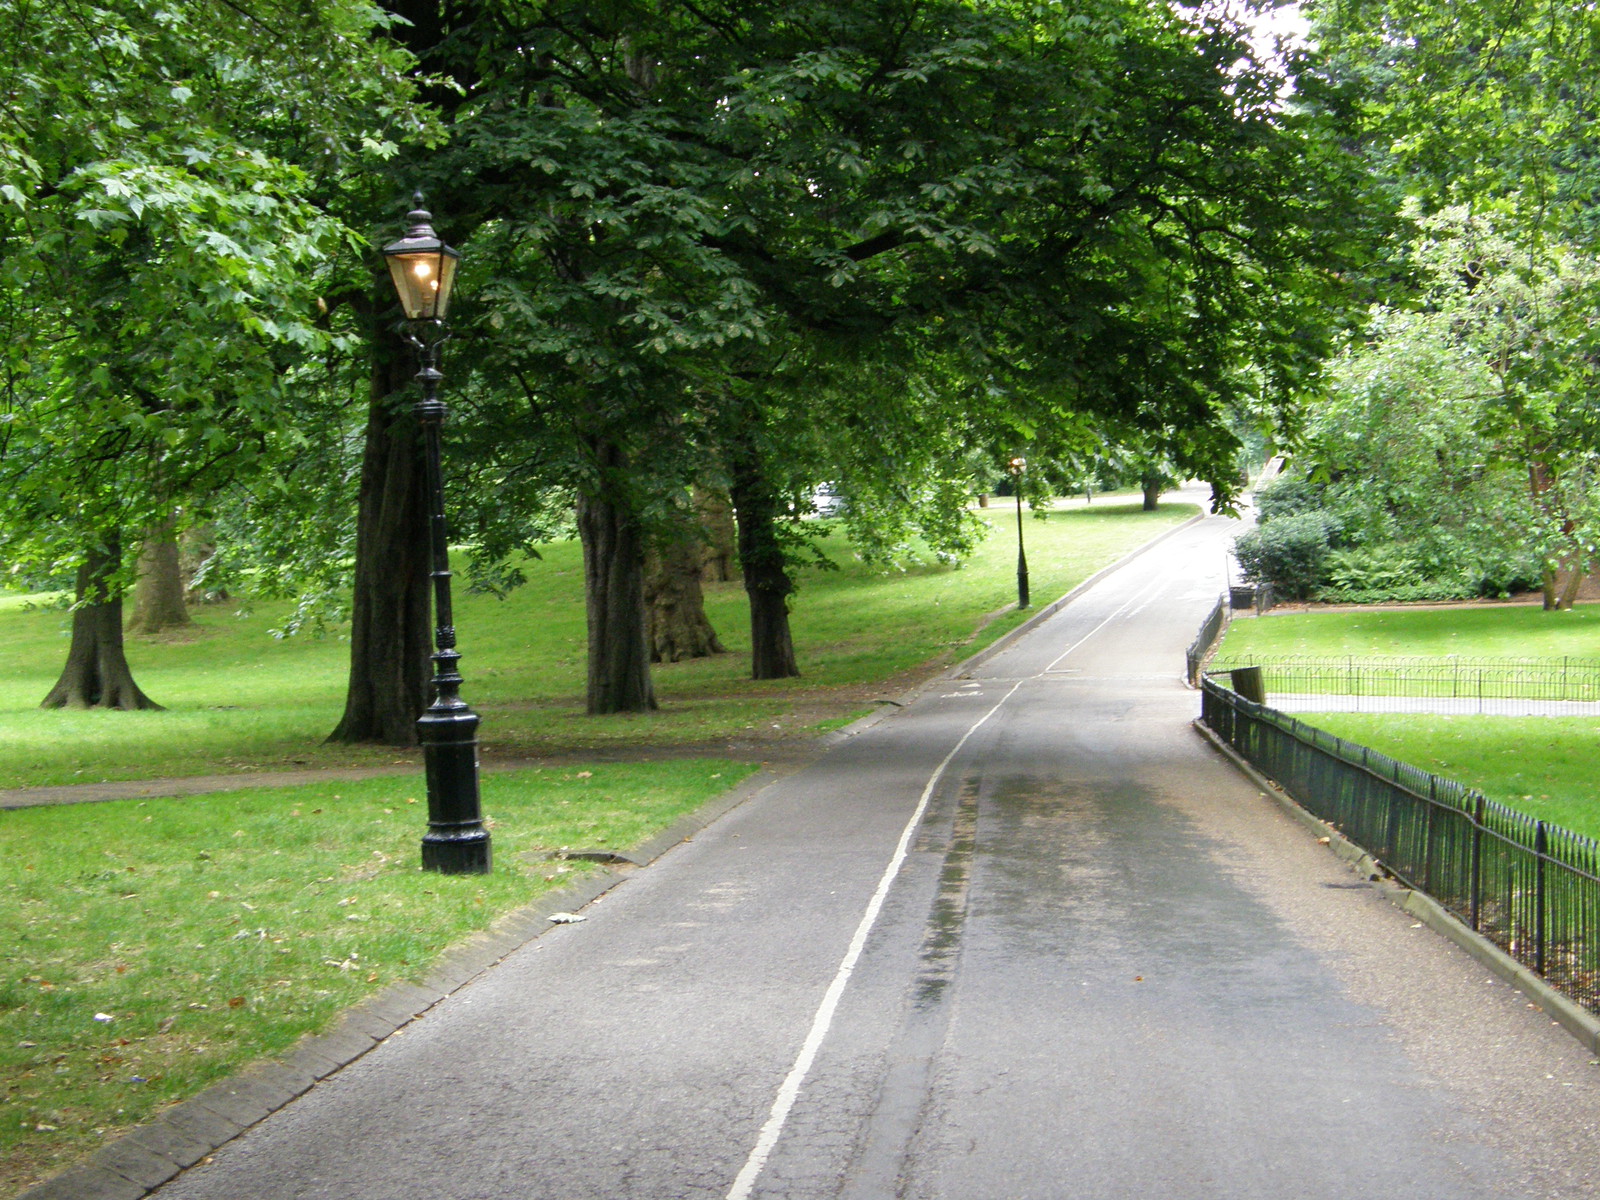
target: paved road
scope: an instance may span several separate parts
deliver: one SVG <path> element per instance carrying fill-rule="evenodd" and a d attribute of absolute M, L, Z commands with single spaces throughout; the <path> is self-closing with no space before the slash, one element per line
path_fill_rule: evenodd
<path fill-rule="evenodd" d="M 555 929 L 160 1192 L 158 1200 L 650 1200 L 771 1198 L 869 1200 L 1083 1200 L 1397 1197 L 1401 1200 L 1502 1200 L 1600 1195 L 1592 1152 L 1600 1107 L 1600 1072 L 1576 1043 L 1464 956 L 1389 906 L 1233 772 L 1188 729 L 1197 701 L 1179 682 L 1183 648 L 1219 589 L 1228 521 L 1212 518 L 1116 573 L 1023 640 L 769 788 L 593 905 L 585 923 Z"/>

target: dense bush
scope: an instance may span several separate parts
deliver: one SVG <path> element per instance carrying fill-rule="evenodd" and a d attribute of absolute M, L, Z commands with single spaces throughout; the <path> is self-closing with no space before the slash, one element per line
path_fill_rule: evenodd
<path fill-rule="evenodd" d="M 1270 585 L 1280 599 L 1299 600 L 1311 598 L 1324 583 L 1331 546 L 1340 529 L 1340 523 L 1334 515 L 1320 510 L 1276 517 L 1239 536 L 1235 543 L 1235 554 L 1247 579 L 1258 584 Z"/>
<path fill-rule="evenodd" d="M 1406 547 L 1397 544 L 1382 543 L 1374 545 L 1331 551 L 1326 560 L 1327 581 L 1318 598 L 1336 602 L 1364 604 L 1403 601 L 1464 599 L 1476 594 L 1463 579 L 1430 576 L 1423 562 Z"/>
<path fill-rule="evenodd" d="M 1483 558 L 1468 565 L 1462 572 L 1464 582 L 1474 596 L 1504 599 L 1516 593 L 1538 591 L 1543 585 L 1543 563 L 1535 553 L 1525 552 Z"/>
<path fill-rule="evenodd" d="M 1531 519 L 1522 496 L 1500 478 L 1470 499 L 1438 482 L 1405 496 L 1363 475 L 1315 481 L 1290 473 L 1275 480 L 1255 496 L 1260 532 L 1242 537 L 1235 551 L 1249 579 L 1272 583 L 1282 597 L 1350 603 L 1369 603 L 1499 597 L 1540 587 L 1542 562 L 1526 534 Z M 1327 546 L 1320 545 L 1318 521 L 1328 530 Z"/>
<path fill-rule="evenodd" d="M 1253 500 L 1259 522 L 1266 523 L 1279 518 L 1320 510 L 1325 507 L 1324 487 L 1305 478 L 1284 473 L 1255 494 Z"/>

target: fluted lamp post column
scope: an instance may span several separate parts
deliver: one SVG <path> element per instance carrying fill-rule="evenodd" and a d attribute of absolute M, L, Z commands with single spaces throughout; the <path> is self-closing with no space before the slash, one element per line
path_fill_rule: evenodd
<path fill-rule="evenodd" d="M 413 409 L 424 437 L 425 477 L 429 510 L 430 570 L 434 595 L 435 629 L 431 704 L 416 723 L 425 763 L 429 827 L 422 841 L 422 868 L 446 874 L 488 873 L 491 868 L 491 837 L 483 822 L 479 790 L 477 729 L 480 719 L 460 697 L 461 678 L 453 617 L 441 464 L 441 428 L 448 410 L 437 394 L 442 376 L 437 367 L 439 345 L 449 337 L 445 319 L 460 254 L 438 238 L 418 198 L 419 207 L 407 215 L 408 233 L 382 249 L 407 321 L 407 340 L 419 354 L 421 397 Z"/>
<path fill-rule="evenodd" d="M 1010 459 L 1009 468 L 1014 480 L 1018 545 L 1017 574 L 1018 608 L 1025 609 L 1029 607 L 1030 602 L 1028 569 L 1024 549 L 1022 508 L 1022 487 L 1023 475 L 1026 469 L 1026 460 L 1021 456 Z"/>

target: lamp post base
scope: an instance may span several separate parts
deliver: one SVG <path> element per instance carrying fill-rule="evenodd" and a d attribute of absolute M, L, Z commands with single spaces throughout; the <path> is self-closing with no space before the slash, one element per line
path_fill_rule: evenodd
<path fill-rule="evenodd" d="M 483 824 L 479 791 L 476 730 L 480 718 L 457 699 L 439 699 L 417 722 L 424 760 L 429 808 L 429 828 L 422 840 L 422 868 L 448 874 L 490 873 L 491 867 L 490 833 Z"/>
<path fill-rule="evenodd" d="M 422 866 L 424 870 L 445 874 L 486 874 L 492 871 L 491 839 L 487 831 L 480 829 L 455 838 L 430 831 L 422 840 Z"/>

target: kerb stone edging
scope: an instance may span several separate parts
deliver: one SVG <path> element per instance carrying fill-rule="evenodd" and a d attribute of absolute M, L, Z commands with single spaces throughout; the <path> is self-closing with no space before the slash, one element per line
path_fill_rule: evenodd
<path fill-rule="evenodd" d="M 1376 858 L 1300 805 L 1287 791 L 1261 773 L 1209 728 L 1196 719 L 1193 728 L 1287 814 L 1323 840 L 1332 852 L 1370 880 L 1390 903 L 1453 942 L 1496 975 L 1529 998 L 1537 1008 L 1572 1035 L 1589 1053 L 1600 1054 L 1600 1018 L 1558 990 L 1487 938 L 1473 930 L 1429 896 L 1395 880 Z"/>

